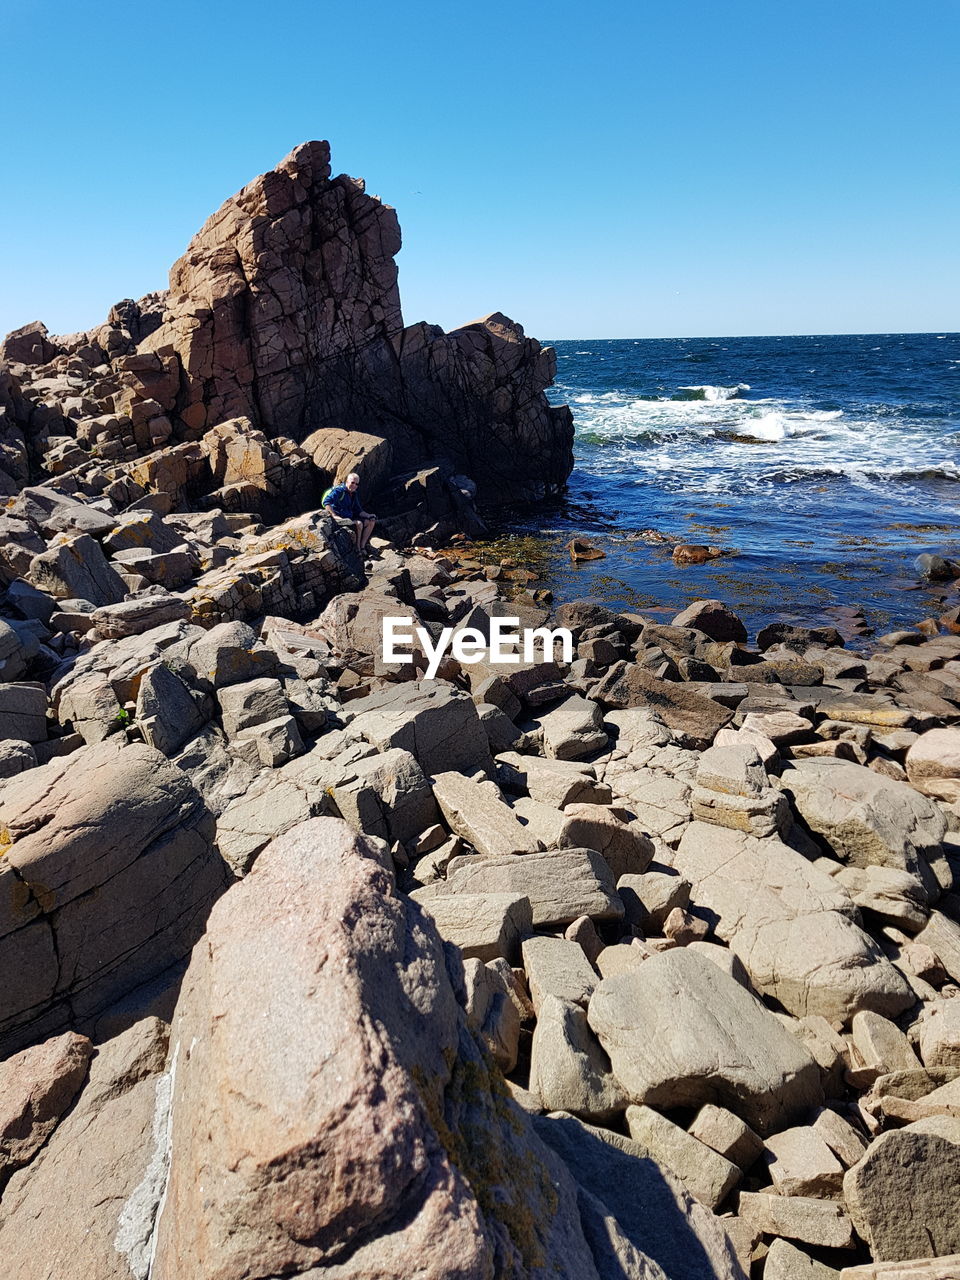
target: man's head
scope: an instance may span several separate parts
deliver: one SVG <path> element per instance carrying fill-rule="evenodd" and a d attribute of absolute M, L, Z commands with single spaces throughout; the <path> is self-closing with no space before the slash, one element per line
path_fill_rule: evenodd
<path fill-rule="evenodd" d="M 360 478 L 358 474 L 352 471 L 346 478 L 345 485 L 349 492 L 356 492 L 359 487 L 360 482 Z"/>

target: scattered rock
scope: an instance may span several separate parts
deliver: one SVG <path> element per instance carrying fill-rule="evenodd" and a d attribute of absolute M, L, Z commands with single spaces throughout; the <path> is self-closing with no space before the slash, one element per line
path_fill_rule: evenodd
<path fill-rule="evenodd" d="M 708 1103 L 701 1107 L 689 1129 L 690 1134 L 745 1172 L 750 1169 L 763 1152 L 765 1143 L 738 1116 L 723 1108 Z"/>
<path fill-rule="evenodd" d="M 740 1192 L 738 1213 L 765 1233 L 822 1247 L 846 1249 L 854 1247 L 853 1224 L 841 1204 L 835 1201 L 808 1197 Z"/>
<path fill-rule="evenodd" d="M 693 1280 L 742 1280 L 743 1273 L 731 1241 L 724 1229 L 724 1222 L 692 1198 L 675 1176 L 652 1161 L 643 1146 L 617 1133 L 587 1125 L 572 1116 L 560 1114 L 537 1118 L 533 1124 L 539 1136 L 562 1156 L 580 1184 L 604 1203 L 631 1241 L 645 1250 L 667 1276 L 683 1276 Z"/>
<path fill-rule="evenodd" d="M 713 640 L 721 642 L 730 641 L 746 643 L 747 631 L 741 620 L 724 604 L 718 600 L 700 600 L 690 605 L 673 619 L 671 625 L 675 627 L 690 627 L 701 632 Z"/>
<path fill-rule="evenodd" d="M 819 1103 L 821 1094 L 817 1065 L 801 1043 L 737 983 L 705 959 L 683 948 L 658 955 L 619 975 L 600 982 L 589 1003 L 588 1020 L 610 1058 L 615 1075 L 634 1102 L 660 1107 L 697 1106 L 710 1102 L 728 1106 L 762 1136 Z"/>
<path fill-rule="evenodd" d="M 960 1252 L 960 1224 L 954 1209 L 960 1190 L 960 1117 L 935 1116 L 882 1135 L 871 1144 L 862 1160 L 845 1174 L 843 1186 L 844 1198 L 859 1235 L 866 1241 L 874 1258 L 880 1261 L 933 1257 Z"/>
<path fill-rule="evenodd" d="M 623 906 L 617 894 L 612 874 L 601 856 L 590 849 L 564 849 L 518 856 L 485 859 L 467 858 L 455 859 L 449 866 L 445 892 L 456 895 L 464 893 L 513 893 L 523 895 L 530 900 L 534 928 L 544 929 L 567 925 L 581 916 L 588 916 L 595 921 L 618 920 L 623 917 Z"/>
<path fill-rule="evenodd" d="M 765 1145 L 765 1159 L 776 1193 L 785 1196 L 811 1196 L 832 1199 L 840 1199 L 844 1169 L 822 1136 L 811 1127 L 800 1126 L 784 1130 L 768 1138 Z"/>
<path fill-rule="evenodd" d="M 711 744 L 717 732 L 729 722 L 733 714 L 731 710 L 693 691 L 666 680 L 660 680 L 636 666 L 618 668 L 612 669 L 591 695 L 600 703 L 613 708 L 647 707 L 656 712 L 667 726 L 681 736 L 692 749 L 704 749 Z"/>
<path fill-rule="evenodd" d="M 692 1195 L 714 1211 L 741 1180 L 741 1172 L 737 1166 L 648 1106 L 629 1106 L 626 1111 L 626 1119 L 631 1138 L 645 1148 L 653 1158 L 673 1172 Z"/>
<path fill-rule="evenodd" d="M 694 565 L 701 564 L 721 556 L 722 552 L 719 548 L 695 544 L 685 544 L 681 543 L 674 546 L 671 557 L 676 565 Z"/>
<path fill-rule="evenodd" d="M 569 1003 L 573 1003 L 585 1008 L 598 981 L 596 973 L 579 945 L 570 940 L 539 936 L 534 936 L 523 941 L 521 949 L 522 961 L 534 1009 L 539 1015 L 539 1005 L 550 995 Z"/>
<path fill-rule="evenodd" d="M 933 899 L 939 892 L 934 871 L 944 861 L 940 846 L 946 831 L 946 819 L 934 802 L 918 794 L 909 784 L 895 782 L 853 763 L 825 761 L 800 761 L 783 773 L 781 784 L 809 828 L 827 844 L 836 857 L 855 866 L 882 865 L 908 872 Z"/>
<path fill-rule="evenodd" d="M 837 1280 L 840 1273 L 813 1258 L 784 1239 L 778 1238 L 771 1242 L 764 1265 L 764 1280 Z"/>
<path fill-rule="evenodd" d="M 918 789 L 928 795 L 936 796 L 949 801 L 960 799 L 960 728 L 953 726 L 932 729 L 920 735 L 910 746 L 906 755 L 906 772 L 911 783 Z"/>
<path fill-rule="evenodd" d="M 547 994 L 540 1003 L 531 1046 L 530 1082 L 532 1091 L 547 1111 L 566 1111 L 582 1119 L 602 1123 L 623 1112 L 628 1100 L 611 1072 L 609 1061 L 589 1028 L 584 1010 L 577 1003 Z"/>
<path fill-rule="evenodd" d="M 420 891 L 411 895 L 432 918 L 441 937 L 455 944 L 466 958 L 475 958 L 485 962 L 502 957 L 512 964 L 520 960 L 520 941 L 532 926 L 529 898 L 509 892 L 426 894 Z"/>
<path fill-rule="evenodd" d="M 0 1064 L 0 1187 L 14 1170 L 28 1163 L 45 1143 L 85 1081 L 93 1047 L 89 1039 L 71 1031 L 12 1055 Z"/>
<path fill-rule="evenodd" d="M 566 546 L 572 561 L 590 561 L 605 558 L 606 553 L 583 539 L 574 537 Z"/>
<path fill-rule="evenodd" d="M 712 915 L 714 931 L 738 957 L 758 990 L 774 997 L 795 1015 L 818 1014 L 843 1021 L 860 1008 L 895 1015 L 915 1001 L 908 985 L 871 938 L 855 923 L 852 903 L 834 879 L 777 839 L 765 840 L 696 822 L 688 827 L 675 854 L 675 868 L 691 883 L 691 899 Z"/>
<path fill-rule="evenodd" d="M 560 705 L 539 717 L 535 724 L 542 734 L 546 758 L 566 760 L 580 760 L 593 754 L 603 748 L 607 742 L 607 736 L 602 727 L 602 712 L 597 704 L 577 695 L 572 695 L 564 700 Z"/>

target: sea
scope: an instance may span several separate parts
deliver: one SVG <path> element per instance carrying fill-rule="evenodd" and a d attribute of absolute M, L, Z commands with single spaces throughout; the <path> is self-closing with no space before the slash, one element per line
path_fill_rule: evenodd
<path fill-rule="evenodd" d="M 837 623 L 861 636 L 912 625 L 960 601 L 954 586 L 925 586 L 912 566 L 921 551 L 960 556 L 960 333 L 556 341 L 557 376 L 547 394 L 552 404 L 570 404 L 575 422 L 575 466 L 565 496 L 511 522 L 506 532 L 517 540 L 537 540 L 541 581 L 559 601 L 588 596 L 618 608 L 669 616 L 697 598 L 722 598 L 754 629 L 776 619 L 806 624 Z M 651 531 L 673 539 L 718 547 L 724 555 L 700 566 L 678 567 Z M 564 547 L 573 535 L 588 539 L 605 558 L 574 565 Z"/>

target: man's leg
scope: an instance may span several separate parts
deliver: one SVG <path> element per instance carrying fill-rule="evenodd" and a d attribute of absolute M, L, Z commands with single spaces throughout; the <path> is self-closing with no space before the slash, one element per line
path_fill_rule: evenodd
<path fill-rule="evenodd" d="M 358 551 L 362 551 L 363 545 L 361 540 L 363 531 L 363 522 L 359 520 L 354 520 L 353 523 L 355 544 Z"/>
<path fill-rule="evenodd" d="M 359 523 L 362 531 L 360 534 L 359 549 L 362 551 L 366 546 L 373 532 L 376 522 L 374 518 L 370 518 Z"/>

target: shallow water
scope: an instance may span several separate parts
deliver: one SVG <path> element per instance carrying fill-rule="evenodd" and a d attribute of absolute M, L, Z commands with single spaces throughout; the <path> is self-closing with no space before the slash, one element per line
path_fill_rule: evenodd
<path fill-rule="evenodd" d="M 577 340 L 556 342 L 559 369 L 549 399 L 572 406 L 576 429 L 576 464 L 566 497 L 508 525 L 513 532 L 545 535 L 544 578 L 559 600 L 588 594 L 618 606 L 670 613 L 705 595 L 722 598 L 756 626 L 774 617 L 809 622 L 835 620 L 853 606 L 862 606 L 877 630 L 914 623 L 936 610 L 941 594 L 920 586 L 911 565 L 921 550 L 960 556 L 960 334 L 823 336 L 663 340 Z M 634 539 L 649 527 L 687 541 L 721 546 L 728 554 L 703 566 L 677 568 L 666 549 Z M 562 546 L 576 532 L 606 551 L 606 559 L 573 567 Z"/>

